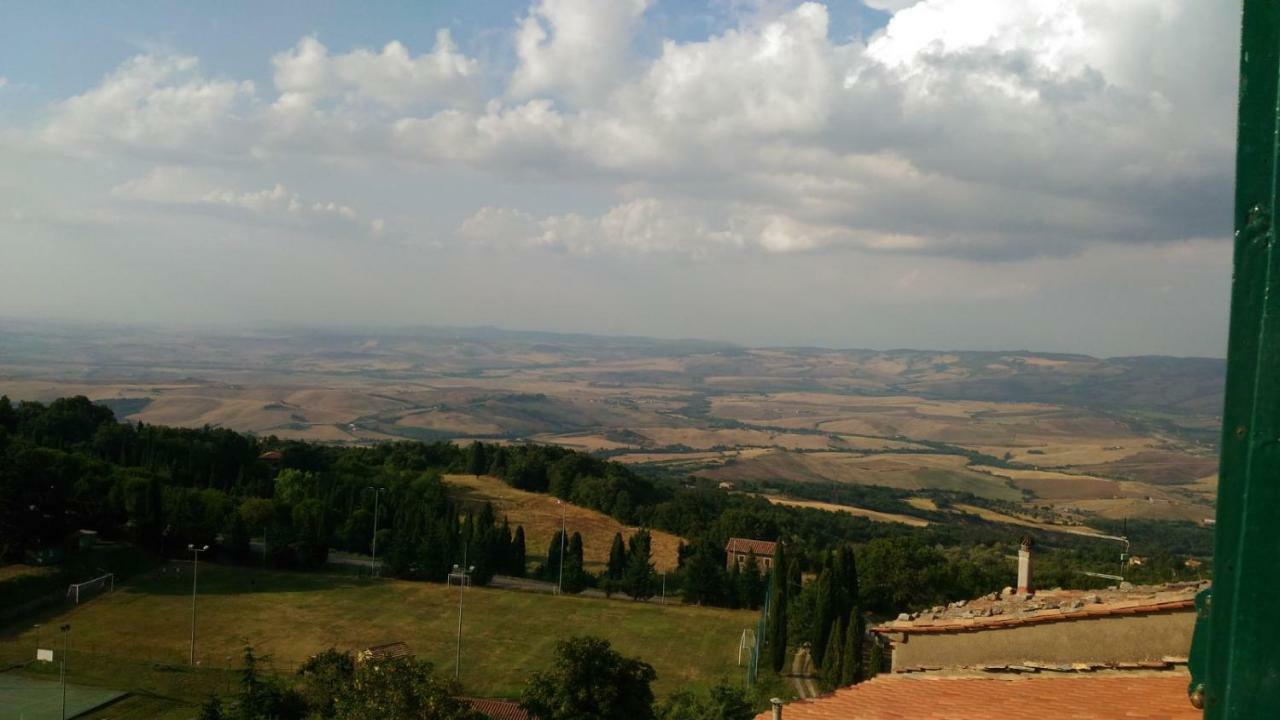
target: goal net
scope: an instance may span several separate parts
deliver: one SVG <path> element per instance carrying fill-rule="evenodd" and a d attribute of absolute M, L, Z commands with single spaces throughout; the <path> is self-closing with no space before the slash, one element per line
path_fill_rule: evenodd
<path fill-rule="evenodd" d="M 109 573 L 99 577 L 79 583 L 73 583 L 69 585 L 66 597 L 77 605 L 83 600 L 87 600 L 100 594 L 114 590 L 114 573 Z"/>

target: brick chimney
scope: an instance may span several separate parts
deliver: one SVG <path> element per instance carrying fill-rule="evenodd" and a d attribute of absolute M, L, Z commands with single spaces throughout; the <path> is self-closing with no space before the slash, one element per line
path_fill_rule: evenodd
<path fill-rule="evenodd" d="M 1029 595 L 1034 592 L 1032 582 L 1032 553 L 1033 539 L 1029 536 L 1023 536 L 1018 556 L 1018 568 L 1017 595 Z"/>
<path fill-rule="evenodd" d="M 783 708 L 783 701 L 779 698 L 771 698 L 772 714 L 772 720 L 782 720 Z"/>

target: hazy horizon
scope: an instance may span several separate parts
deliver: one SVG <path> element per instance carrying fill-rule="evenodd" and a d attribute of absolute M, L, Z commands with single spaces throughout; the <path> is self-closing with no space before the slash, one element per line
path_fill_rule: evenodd
<path fill-rule="evenodd" d="M 828 2 L 508 0 L 486 4 L 349 3 L 230 3 L 190 7 L 149 0 L 122 5 L 0 3 L 0 236 L 0 317 L 227 327 L 457 325 L 602 335 L 705 339 L 756 347 L 904 348 L 1223 357 L 1227 327 L 1240 2 L 1057 0 L 976 3 L 959 0 L 832 0 Z"/>
<path fill-rule="evenodd" d="M 745 350 L 812 350 L 837 352 L 1024 353 L 1030 355 L 1071 355 L 1110 359 L 1147 356 L 1194 360 L 1215 360 L 1225 362 L 1225 355 L 1175 355 L 1144 353 L 1129 355 L 1096 355 L 1081 351 L 1055 350 L 1033 347 L 948 347 L 902 346 L 890 347 L 822 345 L 749 344 L 707 337 L 615 334 L 506 327 L 493 325 L 404 324 L 382 323 L 344 324 L 271 323 L 267 324 L 191 323 L 108 321 L 98 322 L 26 317 L 0 317 L 0 333 L 15 331 L 5 323 L 33 326 L 41 330 L 63 330 L 71 332 L 106 332 L 117 328 L 149 333 L 178 335 L 185 334 L 207 339 L 323 335 L 332 335 L 354 339 L 378 336 L 419 338 L 436 334 L 445 337 L 451 332 L 488 339 L 487 335 L 499 340 L 505 335 L 545 336 L 570 340 L 574 338 L 601 340 L 718 345 Z"/>

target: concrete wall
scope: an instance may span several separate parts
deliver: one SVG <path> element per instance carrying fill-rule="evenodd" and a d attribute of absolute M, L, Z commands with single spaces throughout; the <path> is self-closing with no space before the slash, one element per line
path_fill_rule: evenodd
<path fill-rule="evenodd" d="M 1185 658 L 1189 652 L 1195 617 L 1193 610 L 1150 615 L 1106 617 L 966 632 L 909 635 L 895 643 L 891 667 L 895 671 L 922 667 L 945 668 L 1019 664 L 1026 662 L 1053 664 L 1158 661 L 1169 656 Z"/>

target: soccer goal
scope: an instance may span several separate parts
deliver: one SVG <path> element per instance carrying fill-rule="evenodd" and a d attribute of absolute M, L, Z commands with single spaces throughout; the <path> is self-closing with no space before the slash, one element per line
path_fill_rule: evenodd
<path fill-rule="evenodd" d="M 83 600 L 87 600 L 104 592 L 110 592 L 114 590 L 114 573 L 108 573 L 99 577 L 79 583 L 73 583 L 69 585 L 66 597 L 77 605 Z"/>

